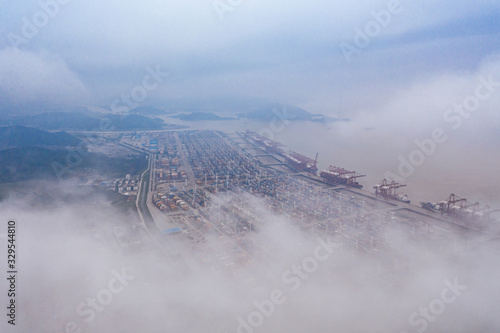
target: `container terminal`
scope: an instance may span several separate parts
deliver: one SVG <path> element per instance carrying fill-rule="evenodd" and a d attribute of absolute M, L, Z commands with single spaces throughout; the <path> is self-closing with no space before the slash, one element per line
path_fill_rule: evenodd
<path fill-rule="evenodd" d="M 346 250 L 355 255 L 367 255 L 383 252 L 390 265 L 403 265 L 408 258 L 400 258 L 394 240 L 401 239 L 410 242 L 437 243 L 452 239 L 465 244 L 476 238 L 496 238 L 494 210 L 452 195 L 448 200 L 436 204 L 422 203 L 421 207 L 412 205 L 406 196 L 398 194 L 397 190 L 405 185 L 383 179 L 382 183 L 374 186 L 374 192 L 363 190 L 357 179 L 365 175 L 339 167 L 331 166 L 317 175 L 317 154 L 314 160 L 301 155 L 294 159 L 307 161 L 305 168 L 289 158 L 296 155 L 281 149 L 284 145 L 249 131 L 232 134 L 211 130 L 183 130 L 161 132 L 125 133 L 115 139 L 122 145 L 147 153 L 149 157 L 149 181 L 142 181 L 141 196 L 152 217 L 154 228 L 168 241 L 174 239 L 190 244 L 192 259 L 213 269 L 238 274 L 238 268 L 267 255 L 266 246 L 257 235 L 262 231 L 269 230 L 269 216 L 282 220 L 299 233 L 315 236 L 341 238 Z"/>
<path fill-rule="evenodd" d="M 255 132 L 248 130 L 240 134 L 245 138 L 251 140 L 256 144 L 264 148 L 266 152 L 273 153 L 277 154 L 285 158 L 285 162 L 291 167 L 295 170 L 300 172 L 302 171 L 306 172 L 310 175 L 316 175 L 318 170 L 317 166 L 318 160 L 318 153 L 314 160 L 308 157 L 294 151 L 290 150 L 287 152 L 280 147 L 284 147 L 284 145 L 280 143 L 270 139 L 268 139 Z"/>
<path fill-rule="evenodd" d="M 487 224 L 493 221 L 492 214 L 500 211 L 499 209 L 494 209 L 487 205 L 484 206 L 477 202 L 473 203 L 468 201 L 466 198 L 462 198 L 452 193 L 447 199 L 437 203 L 421 202 L 422 207 L 430 211 L 439 213 L 443 216 L 447 216 L 470 224 L 474 224 L 483 227 L 487 227 Z"/>
<path fill-rule="evenodd" d="M 399 201 L 404 202 L 409 204 L 411 202 L 406 194 L 402 195 L 398 194 L 398 189 L 407 185 L 403 184 L 400 184 L 394 181 L 390 181 L 383 179 L 382 183 L 374 186 L 376 196 L 380 196 L 386 199 L 390 199 Z"/>

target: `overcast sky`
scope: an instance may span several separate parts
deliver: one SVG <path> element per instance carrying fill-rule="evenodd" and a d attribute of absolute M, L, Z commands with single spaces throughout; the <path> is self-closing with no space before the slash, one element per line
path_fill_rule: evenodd
<path fill-rule="evenodd" d="M 500 54 L 500 4 L 497 0 L 469 1 L 411 1 L 365 0 L 361 1 L 235 0 L 147 0 L 143 1 L 75 0 L 41 0 L 27 0 L 18 2 L 3 1 L 0 8 L 0 96 L 4 102 L 36 102 L 68 104 L 108 105 L 122 94 L 129 94 L 148 74 L 147 68 L 157 68 L 171 75 L 149 92 L 145 102 L 159 101 L 178 98 L 232 96 L 260 97 L 283 103 L 301 106 L 312 112 L 347 115 L 390 102 L 399 91 L 445 76 L 461 75 L 470 76 Z M 369 31 L 369 43 L 356 45 L 355 37 L 358 30 Z M 384 26 L 375 24 L 374 13 L 391 10 L 390 17 L 382 15 Z M 343 52 L 340 45 L 356 47 L 355 52 Z"/>

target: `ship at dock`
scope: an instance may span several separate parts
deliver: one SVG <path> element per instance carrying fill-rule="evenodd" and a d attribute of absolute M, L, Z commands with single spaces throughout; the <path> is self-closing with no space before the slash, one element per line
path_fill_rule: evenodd
<path fill-rule="evenodd" d="M 284 154 L 285 162 L 292 167 L 297 170 L 306 172 L 310 175 L 316 175 L 318 170 L 317 166 L 317 162 L 318 154 L 316 154 L 315 160 L 293 151 L 289 151 L 288 153 Z"/>
<path fill-rule="evenodd" d="M 276 154 L 284 156 L 285 152 L 281 147 L 282 147 L 286 146 L 282 144 L 281 143 L 265 137 L 257 133 L 252 131 L 247 130 L 243 132 L 242 131 L 243 138 L 244 137 L 251 140 L 256 144 L 264 148 L 267 152 Z"/>
<path fill-rule="evenodd" d="M 316 175 L 318 170 L 317 166 L 318 160 L 318 154 L 316 154 L 316 158 L 314 160 L 308 157 L 294 151 L 290 150 L 287 152 L 281 148 L 286 146 L 281 143 L 265 137 L 257 133 L 252 131 L 247 130 L 241 133 L 243 137 L 250 140 L 257 145 L 265 149 L 266 152 L 279 155 L 285 158 L 284 162 L 291 167 L 297 171 L 302 172 L 306 172 L 310 175 Z"/>
<path fill-rule="evenodd" d="M 410 204 L 410 200 L 406 194 L 402 195 L 398 193 L 398 189 L 407 185 L 403 184 L 400 184 L 394 181 L 389 181 L 384 178 L 381 184 L 377 184 L 373 187 L 375 190 L 375 194 L 377 197 L 381 197 L 387 200 L 394 200 Z"/>
<path fill-rule="evenodd" d="M 465 198 L 462 198 L 452 193 L 447 199 L 437 203 L 421 202 L 422 209 L 423 208 L 433 212 L 440 213 L 441 215 L 451 217 L 458 220 L 463 221 L 467 224 L 475 225 L 477 227 L 481 227 L 485 225 L 485 223 L 490 222 L 495 220 L 492 216 L 493 213 L 500 212 L 500 209 L 493 209 L 487 205 L 482 205 L 477 202 L 472 203 Z"/>
<path fill-rule="evenodd" d="M 421 202 L 421 207 L 425 209 L 435 213 L 439 213 L 441 212 L 440 207 L 441 206 L 437 203 L 425 202 Z"/>
<path fill-rule="evenodd" d="M 344 185 L 347 187 L 351 187 L 361 189 L 363 186 L 358 183 L 357 178 L 364 177 L 366 176 L 353 171 L 350 171 L 340 167 L 334 166 L 330 166 L 328 170 L 324 170 L 319 174 L 324 180 L 326 184 L 333 185 Z"/>

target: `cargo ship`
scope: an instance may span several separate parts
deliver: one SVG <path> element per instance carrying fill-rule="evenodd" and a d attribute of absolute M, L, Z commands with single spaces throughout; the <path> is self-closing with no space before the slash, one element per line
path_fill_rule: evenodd
<path fill-rule="evenodd" d="M 399 194 L 397 190 L 402 187 L 405 187 L 406 185 L 398 183 L 394 181 L 390 181 L 390 182 L 385 179 L 384 178 L 381 184 L 377 184 L 373 187 L 375 190 L 375 194 L 377 197 L 380 196 L 387 200 L 394 200 L 410 204 L 410 200 L 408 200 L 408 196 Z"/>
<path fill-rule="evenodd" d="M 432 203 L 428 202 L 421 202 L 421 207 L 430 211 L 433 212 L 439 213 L 441 211 L 440 208 L 439 204 Z"/>
<path fill-rule="evenodd" d="M 353 171 L 349 171 L 343 168 L 338 167 L 334 166 L 330 166 L 328 170 L 323 170 L 319 175 L 324 179 L 327 184 L 332 185 L 344 185 L 347 187 L 351 187 L 361 189 L 363 186 L 359 184 L 359 183 L 356 179 L 360 177 L 364 177 L 365 175 L 360 174 Z"/>
<path fill-rule="evenodd" d="M 280 148 L 286 146 L 282 144 L 281 143 L 265 137 L 257 133 L 252 131 L 247 130 L 243 132 L 242 133 L 242 134 L 245 138 L 250 139 L 256 144 L 263 147 L 267 152 L 282 155 L 286 154 L 285 153 L 285 151 Z"/>
<path fill-rule="evenodd" d="M 473 203 L 469 202 L 466 198 L 462 198 L 452 193 L 447 199 L 437 203 L 421 202 L 422 208 L 448 216 L 465 222 L 474 224 L 479 227 L 484 226 L 483 222 L 488 222 L 495 221 L 495 219 L 491 217 L 492 214 L 500 211 L 499 209 L 493 209 L 487 205 L 482 206 L 477 202 Z"/>
<path fill-rule="evenodd" d="M 270 153 L 274 153 L 276 154 L 283 155 L 284 153 L 283 149 L 280 148 L 285 146 L 280 143 L 269 139 L 263 142 L 265 150 Z"/>
<path fill-rule="evenodd" d="M 286 163 L 299 171 L 304 171 L 311 175 L 316 175 L 318 169 L 317 166 L 317 162 L 318 154 L 316 154 L 316 159 L 314 160 L 305 156 L 300 154 L 293 151 L 290 151 L 284 155 Z"/>

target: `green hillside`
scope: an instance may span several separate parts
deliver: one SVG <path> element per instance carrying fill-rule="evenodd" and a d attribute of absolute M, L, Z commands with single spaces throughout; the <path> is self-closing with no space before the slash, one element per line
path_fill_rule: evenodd
<path fill-rule="evenodd" d="M 35 115 L 29 115 L 16 117 L 6 121 L 6 125 L 29 126 L 47 130 L 75 130 L 86 131 L 115 130 L 119 131 L 138 130 L 155 130 L 162 129 L 164 124 L 163 120 L 159 119 L 153 119 L 148 117 L 135 114 L 127 115 L 106 114 L 99 118 L 81 113 L 59 112 L 49 112 Z"/>
<path fill-rule="evenodd" d="M 121 177 L 126 174 L 137 174 L 147 166 L 147 160 L 143 155 L 139 155 L 129 158 L 111 158 L 101 154 L 89 153 L 83 156 L 71 152 L 71 150 L 55 149 L 49 149 L 38 147 L 27 146 L 8 149 L 0 150 L 0 182 L 13 182 L 36 179 L 58 179 L 56 172 L 57 168 L 63 167 L 67 167 L 62 174 L 62 178 L 66 179 L 72 177 L 85 177 L 93 174 L 111 177 Z M 72 164 L 67 164 L 68 158 Z M 55 170 L 53 165 L 58 166 Z"/>
<path fill-rule="evenodd" d="M 33 128 L 20 126 L 7 126 L 5 127 L 0 127 L 0 148 L 23 146 L 42 146 L 65 147 L 73 147 L 78 146 L 81 142 L 81 140 L 64 132 L 59 132 L 53 133 Z"/>

